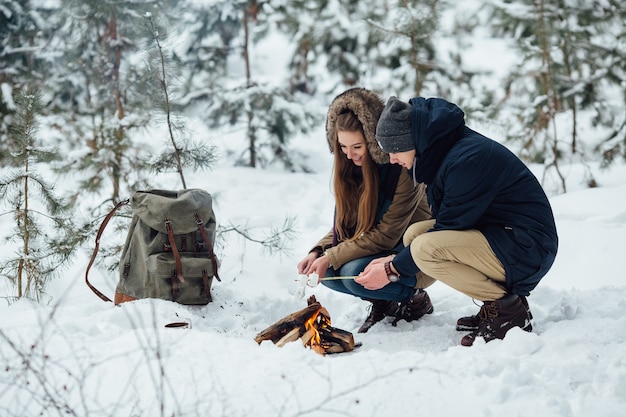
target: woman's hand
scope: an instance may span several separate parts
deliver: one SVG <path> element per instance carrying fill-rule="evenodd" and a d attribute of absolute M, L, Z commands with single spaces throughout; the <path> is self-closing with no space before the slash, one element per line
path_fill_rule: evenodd
<path fill-rule="evenodd" d="M 309 275 L 315 273 L 320 277 L 318 278 L 324 278 L 327 271 L 330 266 L 330 261 L 326 255 L 322 255 L 316 259 L 309 265 L 308 270 L 304 274 Z"/>
<path fill-rule="evenodd" d="M 297 266 L 299 274 L 303 274 L 307 275 L 309 274 L 309 270 L 314 261 L 317 259 L 319 255 L 317 251 L 312 251 L 304 258 L 297 264 Z"/>
<path fill-rule="evenodd" d="M 319 256 L 318 252 L 313 251 L 308 254 L 305 258 L 298 263 L 297 267 L 300 274 L 309 275 L 314 273 L 318 274 L 319 278 L 324 278 L 327 270 L 330 266 L 330 261 L 326 255 Z"/>

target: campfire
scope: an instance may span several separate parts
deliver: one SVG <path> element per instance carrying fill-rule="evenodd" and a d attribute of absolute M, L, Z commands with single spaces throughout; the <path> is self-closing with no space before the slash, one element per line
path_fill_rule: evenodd
<path fill-rule="evenodd" d="M 313 294 L 307 301 L 307 307 L 285 317 L 259 333 L 254 340 L 259 344 L 266 340 L 270 340 L 276 345 L 281 347 L 290 342 L 301 339 L 303 345 L 322 355 L 353 351 L 356 347 L 352 333 L 331 326 L 331 319 L 328 312 L 316 299 Z"/>

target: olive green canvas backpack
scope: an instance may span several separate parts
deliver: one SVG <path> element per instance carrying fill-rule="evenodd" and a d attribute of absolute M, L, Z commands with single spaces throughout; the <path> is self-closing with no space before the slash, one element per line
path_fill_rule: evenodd
<path fill-rule="evenodd" d="M 106 225 L 120 207 L 130 203 L 133 215 L 119 264 L 119 279 L 115 292 L 114 303 L 117 305 L 123 302 L 146 298 L 158 298 L 190 305 L 205 305 L 212 301 L 210 290 L 213 278 L 220 280 L 218 273 L 218 263 L 213 250 L 216 227 L 216 221 L 212 206 L 212 196 L 202 189 L 189 189 L 180 191 L 152 190 L 135 192 L 132 197 L 117 204 L 106 217 L 101 225 L 96 238 L 96 245 L 87 269 L 85 278 L 88 286 L 103 300 L 112 301 L 89 283 L 88 274 L 97 253 L 100 239 Z"/>

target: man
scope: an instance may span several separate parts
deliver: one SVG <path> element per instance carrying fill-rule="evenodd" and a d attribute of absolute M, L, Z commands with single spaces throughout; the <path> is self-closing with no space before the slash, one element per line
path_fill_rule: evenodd
<path fill-rule="evenodd" d="M 465 124 L 463 111 L 454 104 L 438 98 L 412 98 L 408 104 L 392 96 L 388 101 L 377 125 L 376 135 L 380 148 L 390 155 L 390 161 L 406 168 L 415 183 L 427 184 L 427 196 L 434 219 L 413 224 L 405 233 L 403 239 L 405 247 L 399 254 L 372 261 L 356 281 L 370 289 L 385 286 L 391 275 L 413 275 L 419 271 L 483 303 L 477 315 L 459 318 L 456 329 L 471 331 L 460 340 L 463 346 L 471 346 L 477 337 L 483 337 L 486 342 L 502 338 L 514 326 L 531 332 L 531 315 L 526 298 L 550 268 L 556 256 L 558 240 L 553 214 L 548 199 L 536 178 L 518 157 L 500 144 L 468 128 Z"/>

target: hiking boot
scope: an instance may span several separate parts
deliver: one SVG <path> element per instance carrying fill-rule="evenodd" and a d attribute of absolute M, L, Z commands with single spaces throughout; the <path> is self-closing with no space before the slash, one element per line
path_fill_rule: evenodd
<path fill-rule="evenodd" d="M 464 346 L 471 346 L 477 337 L 483 337 L 486 342 L 496 339 L 503 339 L 508 331 L 514 327 L 519 327 L 526 331 L 531 331 L 530 320 L 527 308 L 524 304 L 521 297 L 513 294 L 510 294 L 496 301 L 485 301 L 479 312 L 479 323 L 477 329 L 461 338 L 461 344 Z"/>
<path fill-rule="evenodd" d="M 431 314 L 434 309 L 430 299 L 426 291 L 420 288 L 415 295 L 406 301 L 401 302 L 394 317 L 396 317 L 392 323 L 392 326 L 396 326 L 398 321 L 403 319 L 409 322 L 415 320 L 417 320 L 426 314 Z"/>
<path fill-rule="evenodd" d="M 388 316 L 394 316 L 398 308 L 398 303 L 393 301 L 379 300 L 369 300 L 372 302 L 370 312 L 362 326 L 358 329 L 358 333 L 365 333 L 375 324 L 383 319 Z"/>
<path fill-rule="evenodd" d="M 472 331 L 477 330 L 479 325 L 480 319 L 478 314 L 474 315 L 462 317 L 457 320 L 456 331 Z M 532 312 L 530 310 L 528 302 L 526 296 L 519 296 L 522 303 L 525 307 L 528 313 L 529 321 L 528 326 L 523 329 L 527 331 L 532 331 L 532 325 L 530 322 L 533 318 Z"/>

